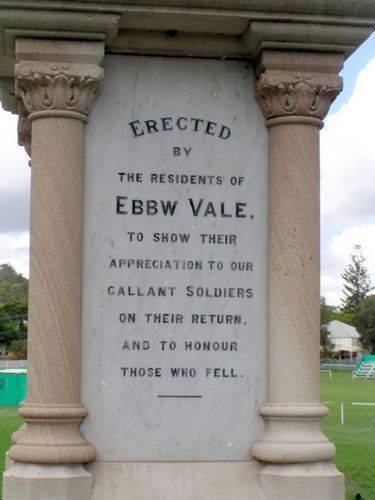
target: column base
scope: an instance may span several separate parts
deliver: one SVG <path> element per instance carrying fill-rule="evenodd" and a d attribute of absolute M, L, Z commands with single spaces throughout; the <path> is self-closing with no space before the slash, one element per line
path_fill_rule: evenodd
<path fill-rule="evenodd" d="M 23 500 L 27 499 L 44 500 L 89 500 L 92 494 L 93 480 L 93 476 L 80 465 L 36 465 L 16 462 L 8 469 L 3 473 L 3 500 Z"/>
<path fill-rule="evenodd" d="M 344 476 L 331 462 L 321 462 L 323 463 L 309 464 L 271 465 L 265 465 L 260 472 L 260 483 L 265 494 L 268 500 L 315 500 L 319 499 L 330 500 L 344 500 L 345 496 L 345 485 Z"/>
<path fill-rule="evenodd" d="M 95 458 L 95 449 L 81 435 L 78 428 L 84 418 L 87 414 L 87 410 L 82 406 L 77 404 L 61 405 L 46 405 L 25 403 L 20 406 L 19 413 L 25 420 L 26 425 L 16 432 L 12 437 L 13 444 L 9 451 L 9 458 L 20 463 L 59 465 L 66 464 L 82 464 L 91 461 Z"/>
<path fill-rule="evenodd" d="M 266 421 L 266 429 L 260 440 L 253 445 L 251 452 L 256 459 L 267 464 L 296 464 L 330 462 L 335 453 L 335 447 L 320 430 L 320 421 L 328 413 L 328 409 L 320 403 L 300 404 L 285 404 L 267 403 L 259 411 Z"/>

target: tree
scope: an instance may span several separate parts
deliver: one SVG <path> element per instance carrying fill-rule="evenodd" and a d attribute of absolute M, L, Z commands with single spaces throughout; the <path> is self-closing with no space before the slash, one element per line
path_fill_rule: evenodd
<path fill-rule="evenodd" d="M 0 284 L 0 304 L 6 303 L 10 301 L 27 300 L 28 290 L 28 283 L 21 283 L 11 284 L 5 281 Z"/>
<path fill-rule="evenodd" d="M 27 303 L 28 291 L 28 280 L 21 274 L 16 272 L 14 268 L 8 263 L 0 264 L 0 344 L 5 345 L 7 349 L 12 343 L 17 350 L 18 356 L 25 351 L 25 342 L 27 335 L 27 327 L 28 307 Z M 18 345 L 13 343 L 18 341 Z"/>
<path fill-rule="evenodd" d="M 8 263 L 3 263 L 5 264 L 0 264 L 0 283 L 5 282 L 12 284 L 22 283 L 28 280 L 21 274 L 16 272 L 14 268 Z"/>
<path fill-rule="evenodd" d="M 343 292 L 344 296 L 342 310 L 344 312 L 357 312 L 360 303 L 369 293 L 373 289 L 371 282 L 365 263 L 365 259 L 362 254 L 360 245 L 356 245 L 354 248 L 355 252 L 350 256 L 351 261 L 345 269 L 342 277 L 344 280 Z"/>
<path fill-rule="evenodd" d="M 9 351 L 15 356 L 19 359 L 26 359 L 27 357 L 27 340 L 25 339 L 22 339 L 18 340 L 12 341 L 9 347 Z"/>
<path fill-rule="evenodd" d="M 20 300 L 22 301 L 11 301 L 4 304 L 0 305 L 0 343 L 8 345 L 13 341 L 26 339 L 27 333 L 27 317 L 28 311 L 27 302 Z"/>
<path fill-rule="evenodd" d="M 28 280 L 21 274 L 16 272 L 14 268 L 10 264 L 4 263 L 6 264 L 0 264 L 0 305 L 10 301 L 15 301 L 22 300 L 27 301 L 28 289 Z"/>
<path fill-rule="evenodd" d="M 320 336 L 321 356 L 324 358 L 330 357 L 332 355 L 334 346 L 330 340 L 329 335 L 329 331 L 326 325 L 331 321 L 332 313 L 332 307 L 326 304 L 325 298 L 321 296 L 320 307 Z"/>
<path fill-rule="evenodd" d="M 364 299 L 360 304 L 358 311 L 355 316 L 355 320 L 356 326 L 360 334 L 360 339 L 362 346 L 373 354 L 375 354 L 375 295 L 371 295 Z"/>
<path fill-rule="evenodd" d="M 350 325 L 355 327 L 355 312 L 353 311 L 344 311 L 340 310 L 342 311 L 332 311 L 330 321 L 336 320 Z"/>

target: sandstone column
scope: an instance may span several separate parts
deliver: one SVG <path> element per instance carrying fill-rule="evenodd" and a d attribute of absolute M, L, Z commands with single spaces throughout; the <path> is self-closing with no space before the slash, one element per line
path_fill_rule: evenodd
<path fill-rule="evenodd" d="M 101 86 L 103 71 L 99 65 L 103 57 L 103 44 L 94 42 L 16 40 L 16 90 L 28 114 L 28 119 L 32 126 L 32 158 L 30 248 L 29 332 L 28 344 L 29 356 L 28 395 L 20 411 L 26 422 L 26 429 L 16 437 L 16 441 L 9 452 L 9 457 L 17 463 L 5 475 L 5 499 L 18 499 L 21 495 L 22 483 L 19 476 L 37 476 L 46 475 L 46 466 L 26 470 L 24 464 L 48 464 L 48 478 L 63 484 L 62 479 L 69 479 L 62 488 L 55 485 L 49 493 L 43 489 L 49 484 L 45 481 L 41 491 L 37 485 L 26 491 L 35 492 L 37 498 L 57 498 L 86 498 L 82 480 L 88 476 L 81 466 L 80 471 L 73 464 L 81 464 L 93 460 L 96 450 L 80 435 L 78 427 L 88 411 L 80 404 L 80 328 L 83 179 L 84 141 L 85 122 L 91 106 Z"/>
<path fill-rule="evenodd" d="M 266 118 L 269 135 L 268 307 L 268 402 L 259 410 L 266 422 L 266 429 L 262 439 L 251 449 L 254 457 L 268 465 L 264 467 L 261 476 L 266 490 L 277 493 L 277 499 L 312 498 L 337 499 L 343 495 L 343 479 L 330 462 L 336 449 L 320 431 L 320 420 L 329 412 L 319 401 L 320 262 L 319 211 L 319 131 L 323 125 L 322 120 L 328 111 L 330 105 L 342 88 L 341 79 L 338 75 L 343 61 L 342 55 L 329 54 L 265 51 L 262 56 L 258 70 L 257 99 Z M 333 479 L 335 486 L 331 491 Z"/>

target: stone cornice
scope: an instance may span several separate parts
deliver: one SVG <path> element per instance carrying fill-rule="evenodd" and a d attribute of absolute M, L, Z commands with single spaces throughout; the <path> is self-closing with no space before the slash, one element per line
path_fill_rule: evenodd
<path fill-rule="evenodd" d="M 107 53 L 191 56 L 204 57 L 230 57 L 254 60 L 265 50 L 309 51 L 314 52 L 351 54 L 371 33 L 375 24 L 375 3 L 371 0 L 357 0 L 354 6 L 352 0 L 308 0 L 302 4 L 299 0 L 219 0 L 82 0 L 75 1 L 59 0 L 0 0 L 0 36 L 4 43 L 0 45 L 0 76 L 1 100 L 6 108 L 17 113 L 17 102 L 8 81 L 14 77 L 15 41 L 22 38 L 61 40 L 103 41 Z"/>
<path fill-rule="evenodd" d="M 43 114 L 67 114 L 85 119 L 101 87 L 103 76 L 103 70 L 99 65 L 103 57 L 103 45 L 95 42 L 62 42 L 58 44 L 58 50 L 50 51 L 51 47 L 56 48 L 49 41 L 19 40 L 16 46 L 16 52 L 18 61 L 15 67 L 16 87 L 16 93 L 22 100 L 26 111 L 30 114 L 28 120 L 32 119 Z"/>
<path fill-rule="evenodd" d="M 330 54 L 290 53 L 271 51 L 264 51 L 258 70 L 258 78 L 256 86 L 256 98 L 264 115 L 268 120 L 287 117 L 289 122 L 291 117 L 300 118 L 311 118 L 317 125 L 325 117 L 331 104 L 342 89 L 342 79 L 338 74 L 342 66 L 343 60 L 342 56 Z"/>
<path fill-rule="evenodd" d="M 107 4 L 112 4 L 146 6 L 187 7 L 223 9 L 249 10 L 275 12 L 296 12 L 314 14 L 322 13 L 332 15 L 351 15 L 354 9 L 357 15 L 375 15 L 375 6 L 373 0 L 356 0 L 356 5 L 353 9 L 353 0 L 341 0 L 338 2 L 335 0 L 306 0 L 304 3 L 299 0 L 260 0 L 102 0 L 98 3 Z M 82 1 L 90 3 L 90 0 L 84 0 Z"/>
<path fill-rule="evenodd" d="M 353 0 L 320 0 L 307 0 L 303 3 L 299 0 L 266 0 L 149 0 L 72 0 L 68 1 L 60 0 L 1 0 L 0 4 L 5 6 L 14 5 L 32 6 L 39 2 L 44 3 L 49 5 L 51 9 L 61 9 L 62 6 L 73 8 L 76 3 L 80 8 L 85 5 L 95 6 L 97 10 L 106 8 L 109 10 L 131 6 L 144 8 L 155 7 L 182 8 L 191 8 L 227 10 L 250 11 L 248 10 L 267 12 L 289 12 L 313 14 L 320 14 L 340 16 L 346 15 L 369 16 L 375 16 L 375 3 L 371 0 L 357 0 L 355 6 L 353 6 Z"/>

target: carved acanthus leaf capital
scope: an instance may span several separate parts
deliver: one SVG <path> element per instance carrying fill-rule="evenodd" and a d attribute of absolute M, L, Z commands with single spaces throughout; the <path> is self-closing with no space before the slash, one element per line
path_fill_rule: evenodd
<path fill-rule="evenodd" d="M 256 92 L 258 102 L 266 118 L 273 118 L 287 115 L 308 116 L 323 119 L 327 113 L 332 103 L 342 88 L 339 82 L 335 85 L 315 84 L 311 75 L 292 75 L 289 81 L 271 82 L 268 79 L 266 74 L 262 74 L 257 83 Z"/>
<path fill-rule="evenodd" d="M 256 86 L 256 97 L 263 113 L 267 119 L 289 116 L 297 116 L 308 117 L 322 120 L 327 113 L 333 101 L 342 89 L 342 79 L 338 74 L 342 65 L 342 56 L 334 54 L 302 53 L 294 53 L 270 51 L 263 54 L 258 70 L 258 78 Z"/>
<path fill-rule="evenodd" d="M 30 113 L 45 111 L 68 111 L 87 115 L 102 85 L 103 69 L 97 65 L 89 64 L 64 63 L 60 62 L 30 61 L 26 60 L 16 64 L 16 94 L 22 98 L 26 110 Z"/>
<path fill-rule="evenodd" d="M 24 147 L 27 154 L 31 159 L 31 124 L 28 118 L 28 113 L 25 108 L 22 100 L 20 98 L 18 101 L 18 125 L 17 129 L 18 135 L 18 144 Z"/>

